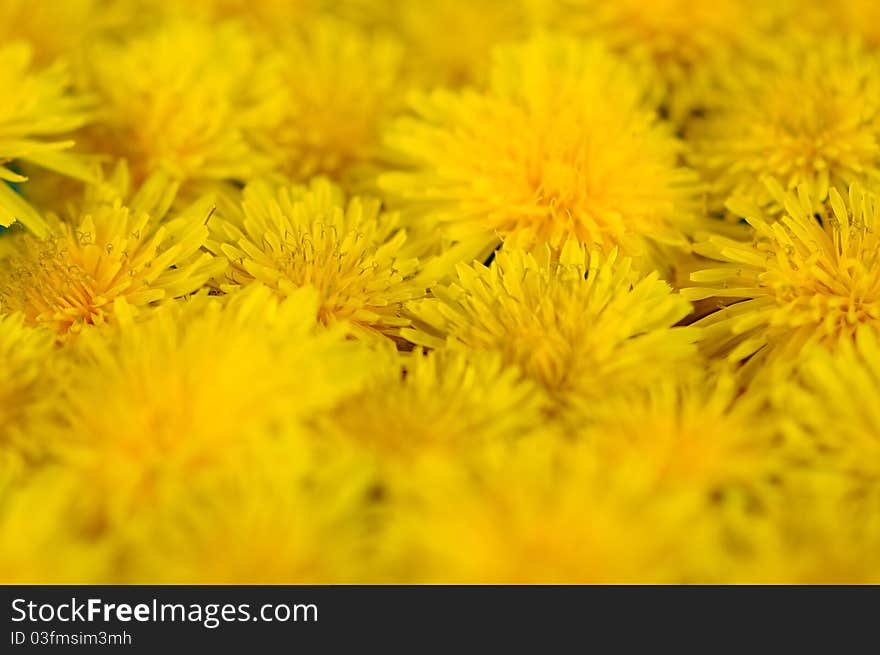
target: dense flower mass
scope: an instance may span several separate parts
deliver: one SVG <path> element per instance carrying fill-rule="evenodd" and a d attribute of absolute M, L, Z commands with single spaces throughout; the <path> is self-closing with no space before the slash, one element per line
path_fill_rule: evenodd
<path fill-rule="evenodd" d="M 0 583 L 342 584 L 349 583 L 880 583 L 880 34 L 875 3 L 864 0 L 719 0 L 706 4 L 677 0 L 60 0 L 0 2 Z"/>

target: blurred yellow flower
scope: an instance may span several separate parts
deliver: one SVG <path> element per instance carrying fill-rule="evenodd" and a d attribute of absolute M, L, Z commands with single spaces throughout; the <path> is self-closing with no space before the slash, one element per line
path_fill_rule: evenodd
<path fill-rule="evenodd" d="M 243 135 L 259 107 L 251 84 L 256 50 L 251 38 L 241 26 L 233 23 L 210 25 L 192 21 L 175 21 L 128 40 L 101 39 L 88 50 L 88 79 L 100 102 L 98 121 L 86 138 L 91 147 L 111 155 L 128 159 L 138 181 L 159 170 L 179 181 L 247 180 L 263 169 L 264 163 Z"/>
<path fill-rule="evenodd" d="M 777 385 L 777 396 L 781 405 L 787 408 L 790 439 L 788 446 L 793 461 L 803 467 L 820 472 L 827 477 L 838 476 L 849 489 L 850 497 L 868 499 L 868 504 L 880 501 L 880 410 L 873 400 L 880 391 L 880 337 L 875 329 L 860 325 L 853 340 L 844 340 L 832 351 L 825 348 L 813 348 L 795 365 L 794 385 Z"/>
<path fill-rule="evenodd" d="M 432 462 L 432 466 L 415 468 L 408 478 L 412 500 L 401 503 L 392 517 L 393 527 L 384 543 L 392 577 L 397 582 L 486 584 L 680 582 L 686 575 L 681 566 L 686 552 L 705 544 L 693 506 L 672 502 L 668 496 L 645 497 L 617 483 L 615 469 L 607 466 L 584 442 L 573 443 L 548 434 L 521 442 L 476 476 L 450 459 Z"/>
<path fill-rule="evenodd" d="M 346 340 L 342 328 L 318 331 L 315 319 L 317 294 L 309 288 L 278 302 L 267 288 L 257 286 L 223 299 L 200 294 L 190 299 L 158 308 L 142 321 L 132 323 L 122 310 L 116 325 L 89 331 L 72 343 L 66 373 L 68 391 L 61 405 L 63 420 L 57 425 L 60 456 L 88 482 L 80 495 L 110 529 L 154 503 L 166 506 L 203 475 L 209 479 L 216 470 L 240 463 L 251 449 L 258 449 L 297 431 L 302 421 L 333 406 L 346 394 L 358 390 L 370 368 L 368 351 L 355 341 Z"/>
<path fill-rule="evenodd" d="M 530 0 L 439 0 L 429 3 L 416 3 L 405 0 L 386 0 L 375 4 L 375 12 L 380 14 L 389 29 L 397 33 L 408 48 L 407 64 L 421 85 L 427 87 L 441 86 L 456 87 L 485 80 L 491 52 L 495 46 L 528 37 L 531 32 L 542 25 L 542 2 Z"/>
<path fill-rule="evenodd" d="M 275 437 L 281 440 L 263 443 L 251 450 L 238 450 L 236 459 L 216 463 L 194 479 L 192 483 L 141 515 L 125 548 L 129 565 L 122 575 L 125 582 L 186 584 L 321 584 L 371 581 L 375 579 L 371 540 L 376 534 L 371 525 L 369 469 L 359 466 L 343 453 L 329 461 L 316 458 L 299 432 L 289 427 Z"/>
<path fill-rule="evenodd" d="M 796 11 L 795 3 L 788 0 L 774 0 L 770 2 L 754 2 L 750 0 L 719 0 L 710 4 L 690 2 L 686 0 L 616 0 L 612 3 L 601 0 L 554 0 L 553 23 L 561 29 L 583 36 L 602 38 L 615 51 L 635 60 L 652 62 L 653 70 L 653 84 L 674 119 L 684 119 L 692 109 L 698 109 L 706 98 L 705 84 L 711 83 L 715 74 L 736 64 L 743 55 L 775 34 Z"/>
<path fill-rule="evenodd" d="M 766 53 L 725 72 L 704 118 L 693 121 L 688 130 L 693 164 L 710 183 L 712 208 L 719 210 L 726 201 L 745 196 L 780 214 L 784 211 L 761 182 L 764 176 L 774 176 L 787 191 L 806 184 L 815 200 L 824 201 L 831 185 L 844 190 L 854 183 L 875 184 L 880 178 L 880 58 L 853 40 L 833 37 L 817 39 L 800 36 L 782 40 Z"/>
<path fill-rule="evenodd" d="M 459 454 L 464 457 L 488 446 L 513 442 L 534 430 L 543 422 L 542 412 L 546 401 L 538 386 L 522 378 L 518 370 L 504 366 L 498 353 L 444 351 L 427 353 L 416 350 L 404 356 L 394 356 L 362 392 L 346 398 L 321 421 L 318 432 L 321 438 L 335 437 L 377 453 L 380 459 L 408 461 L 435 450 Z"/>
<path fill-rule="evenodd" d="M 25 325 L 22 314 L 0 315 L 0 375 L 3 381 L 0 385 L 0 479 L 7 474 L 12 474 L 42 459 L 48 449 L 44 440 L 45 428 L 57 396 L 58 388 L 50 381 L 48 371 L 52 354 L 54 339 L 52 332 L 44 328 L 35 328 Z"/>
<path fill-rule="evenodd" d="M 271 162 L 274 168 L 293 181 L 304 181 L 315 175 L 327 176 L 350 189 L 360 190 L 374 173 L 378 164 L 380 127 L 402 109 L 406 84 L 403 72 L 404 48 L 390 36 L 368 31 L 338 20 L 323 18 L 290 29 L 278 48 L 267 55 L 256 76 L 254 86 L 267 98 L 266 107 L 251 132 L 252 139 Z"/>

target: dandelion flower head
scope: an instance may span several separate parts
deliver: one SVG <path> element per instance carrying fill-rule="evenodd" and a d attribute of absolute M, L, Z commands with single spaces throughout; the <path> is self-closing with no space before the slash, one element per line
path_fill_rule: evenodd
<path fill-rule="evenodd" d="M 631 260 L 612 254 L 607 257 L 569 240 L 557 260 L 547 247 L 540 258 L 521 250 L 500 250 L 489 268 L 477 262 L 471 266 L 459 265 L 457 281 L 433 287 L 433 298 L 412 304 L 412 311 L 418 320 L 415 329 L 405 329 L 404 335 L 416 343 L 431 347 L 500 352 L 504 360 L 544 387 L 560 408 L 589 410 L 598 393 L 618 392 L 653 381 L 671 369 L 688 366 L 695 354 L 696 330 L 674 326 L 690 312 L 690 305 L 654 273 L 642 278 L 633 272 Z"/>
<path fill-rule="evenodd" d="M 424 288 L 416 279 L 418 262 L 405 254 L 406 233 L 399 225 L 396 215 L 381 212 L 379 200 L 366 197 L 347 198 L 341 190 L 325 179 L 316 179 L 308 186 L 284 186 L 276 188 L 267 183 L 254 183 L 244 190 L 240 208 L 233 217 L 212 219 L 213 238 L 208 248 L 230 262 L 222 289 L 232 289 L 258 282 L 268 286 L 283 297 L 306 285 L 316 287 L 320 297 L 318 317 L 323 324 L 346 321 L 362 335 L 393 336 L 410 322 L 403 313 L 403 303 L 424 295 Z"/>
<path fill-rule="evenodd" d="M 501 238 L 525 247 L 538 242 L 559 246 L 570 237 L 607 250 L 618 245 L 624 254 L 645 259 L 648 270 L 668 262 L 662 248 L 684 248 L 693 217 L 693 174 L 677 164 L 682 146 L 646 103 L 642 76 L 599 44 L 543 34 L 519 45 L 496 49 L 488 85 L 484 90 L 436 91 L 414 100 L 411 117 L 400 118 L 389 130 L 386 141 L 393 161 L 400 161 L 400 170 L 379 177 L 379 185 L 414 224 L 440 230 L 454 240 L 496 245 Z"/>
<path fill-rule="evenodd" d="M 212 210 L 210 199 L 206 198 L 167 218 L 169 189 L 173 193 L 174 186 L 160 177 L 150 179 L 126 207 L 119 198 L 106 197 L 84 206 L 70 222 L 49 216 L 51 231 L 45 238 L 20 233 L 12 238 L 11 253 L 0 261 L 0 304 L 4 311 L 21 311 L 29 323 L 51 326 L 60 334 L 79 331 L 85 326 L 103 323 L 112 317 L 114 303 L 123 302 L 135 308 L 186 295 L 198 289 L 211 278 L 222 273 L 225 263 L 200 249 L 209 235 L 205 223 Z"/>

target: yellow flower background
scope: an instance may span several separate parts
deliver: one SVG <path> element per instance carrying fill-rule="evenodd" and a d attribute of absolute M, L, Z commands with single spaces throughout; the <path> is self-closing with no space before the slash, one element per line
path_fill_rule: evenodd
<path fill-rule="evenodd" d="M 880 10 L 865 0 L 720 0 L 711 4 L 679 0 L 0 0 L 0 572 L 3 583 L 879 583 L 880 571 Z"/>

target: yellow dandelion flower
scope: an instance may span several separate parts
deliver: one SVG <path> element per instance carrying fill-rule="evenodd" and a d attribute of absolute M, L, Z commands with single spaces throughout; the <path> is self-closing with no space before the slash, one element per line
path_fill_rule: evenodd
<path fill-rule="evenodd" d="M 91 180 L 95 173 L 85 159 L 66 151 L 74 144 L 68 137 L 70 133 L 85 124 L 89 116 L 89 100 L 71 92 L 69 73 L 61 62 L 37 72 L 31 68 L 32 50 L 24 42 L 13 42 L 0 46 L 0 86 L 4 99 L 0 111 L 0 226 L 7 226 L 17 220 L 38 235 L 45 235 L 49 226 L 6 182 L 22 182 L 27 179 L 8 166 L 8 162 L 24 161 L 83 180 Z"/>
<path fill-rule="evenodd" d="M 491 248 L 501 237 L 522 246 L 544 241 L 558 247 L 569 237 L 600 245 L 607 251 L 618 245 L 625 254 L 647 258 L 646 269 L 667 261 L 660 250 L 665 246 L 686 247 L 685 233 L 692 221 L 692 173 L 676 163 L 682 145 L 643 103 L 644 86 L 636 73 L 600 45 L 545 35 L 495 53 L 490 83 L 485 91 L 438 91 L 418 99 L 412 106 L 415 116 L 398 120 L 387 134 L 387 145 L 401 164 L 401 170 L 379 176 L 379 186 L 425 230 L 439 229 L 453 240 L 477 240 Z"/>
<path fill-rule="evenodd" d="M 607 397 L 594 411 L 593 421 L 586 434 L 598 456 L 634 489 L 640 489 L 647 495 L 654 493 L 679 493 L 699 505 L 718 504 L 726 500 L 725 495 L 744 496 L 768 490 L 771 480 L 780 473 L 781 459 L 774 450 L 782 430 L 779 418 L 772 410 L 768 397 L 754 389 L 742 395 L 734 374 L 726 369 L 710 373 L 703 369 L 692 369 L 683 373 L 669 370 L 663 379 L 637 393 Z"/>
<path fill-rule="evenodd" d="M 793 385 L 778 385 L 780 404 L 788 410 L 790 437 L 788 445 L 792 459 L 800 466 L 819 471 L 826 477 L 839 476 L 848 484 L 850 494 L 880 502 L 880 411 L 875 400 L 880 390 L 880 341 L 876 330 L 860 325 L 853 340 L 842 341 L 833 351 L 823 348 L 812 348 L 796 365 Z"/>
<path fill-rule="evenodd" d="M 361 187 L 376 167 L 381 126 L 401 109 L 406 88 L 403 72 L 403 49 L 394 39 L 336 20 L 324 18 L 297 26 L 268 57 L 254 84 L 256 88 L 263 89 L 270 106 L 261 114 L 259 123 L 252 132 L 252 138 L 276 169 L 293 181 L 302 181 L 317 175 L 328 176 L 350 188 Z"/>
<path fill-rule="evenodd" d="M 563 248 L 560 260 L 556 260 L 547 248 L 541 261 L 523 251 L 499 251 L 490 268 L 478 263 L 459 266 L 456 282 L 433 288 L 433 298 L 413 304 L 412 310 L 419 320 L 419 329 L 405 329 L 402 334 L 419 345 L 500 352 L 505 363 L 516 366 L 545 388 L 558 406 L 590 412 L 592 402 L 630 388 L 654 383 L 678 367 L 687 366 L 695 352 L 696 330 L 674 326 L 690 312 L 690 305 L 654 273 L 642 278 L 633 275 L 631 261 L 613 253 L 606 258 L 569 240 Z"/>
<path fill-rule="evenodd" d="M 47 369 L 52 352 L 54 336 L 48 329 L 27 327 L 21 314 L 0 315 L 0 371 L 3 381 L 0 385 L 0 471 L 12 473 L 42 458 L 48 446 L 42 439 L 42 422 L 48 419 L 57 389 L 50 383 Z"/>
<path fill-rule="evenodd" d="M 728 69 L 705 117 L 689 125 L 688 137 L 692 147 L 692 162 L 710 184 L 711 200 L 716 210 L 726 201 L 743 195 L 778 213 L 784 211 L 761 183 L 762 177 L 773 176 L 789 191 L 806 184 L 817 201 L 825 200 L 830 185 L 843 189 L 854 183 L 872 183 L 880 179 L 880 59 L 853 40 L 840 38 L 801 38 L 786 39 L 770 54 L 750 64 Z"/>
<path fill-rule="evenodd" d="M 816 342 L 831 346 L 852 339 L 860 324 L 880 328 L 880 243 L 878 239 L 878 197 L 853 185 L 846 200 L 832 188 L 825 203 L 816 202 L 805 186 L 796 194 L 784 192 L 776 182 L 767 185 L 787 213 L 778 219 L 747 203 L 737 208 L 755 230 L 751 241 L 740 241 L 718 236 L 711 237 L 698 247 L 703 254 L 719 263 L 690 274 L 695 285 L 681 293 L 692 300 L 716 298 L 721 308 L 693 324 L 703 328 L 703 346 L 709 354 L 737 362 L 751 358 L 750 369 L 769 359 L 791 361 L 809 343 Z"/>
<path fill-rule="evenodd" d="M 416 280 L 417 260 L 401 256 L 407 234 L 399 227 L 396 215 L 381 213 L 379 200 L 356 197 L 347 202 L 341 190 L 324 179 L 316 179 L 310 185 L 275 188 L 263 182 L 253 183 L 244 190 L 240 215 L 231 220 L 214 217 L 210 223 L 215 239 L 208 244 L 210 250 L 229 259 L 224 291 L 257 282 L 270 286 L 278 295 L 285 296 L 308 284 L 317 288 L 320 296 L 318 318 L 324 325 L 345 320 L 362 335 L 396 335 L 400 328 L 409 324 L 402 310 L 403 303 L 424 295 L 424 287 Z"/>
<path fill-rule="evenodd" d="M 482 446 L 510 442 L 527 434 L 541 424 L 544 399 L 537 385 L 522 379 L 518 370 L 504 366 L 497 353 L 441 351 L 424 353 L 417 351 L 391 358 L 375 380 L 360 393 L 346 398 L 320 422 L 319 434 L 322 438 L 337 437 L 349 444 L 353 443 L 392 461 L 406 461 L 432 450 L 466 453 L 475 453 Z"/>
<path fill-rule="evenodd" d="M 375 578 L 370 548 L 369 490 L 371 485 L 367 469 L 353 465 L 343 453 L 329 461 L 316 461 L 299 435 L 285 432 L 283 441 L 260 446 L 236 461 L 213 467 L 208 475 L 199 475 L 186 489 L 163 504 L 150 507 L 138 519 L 126 549 L 128 567 L 122 574 L 126 582 L 189 584 L 316 584 L 366 582 Z"/>
<path fill-rule="evenodd" d="M 240 460 L 248 450 L 281 437 L 311 415 L 331 408 L 346 393 L 357 391 L 369 369 L 369 351 L 355 341 L 346 340 L 343 329 L 316 331 L 317 294 L 309 288 L 278 302 L 267 288 L 256 286 L 223 300 L 202 294 L 183 302 L 164 305 L 136 324 L 121 316 L 121 327 L 91 330 L 71 344 L 70 363 L 65 373 L 67 393 L 62 404 L 64 422 L 59 425 L 59 454 L 89 482 L 83 488 L 93 512 L 114 524 L 154 503 L 168 503 L 199 476 L 211 476 L 216 467 Z"/>
<path fill-rule="evenodd" d="M 152 172 L 161 171 L 180 181 L 197 181 L 250 178 L 263 164 L 243 135 L 256 105 L 251 92 L 251 79 L 255 54 L 250 37 L 240 26 L 230 23 L 210 25 L 189 21 L 175 21 L 139 37 L 118 42 L 110 39 L 99 41 L 89 52 L 89 79 L 101 103 L 100 119 L 87 136 L 89 144 L 98 150 L 129 160 L 139 181 Z"/>
<path fill-rule="evenodd" d="M 211 277 L 222 274 L 226 263 L 200 250 L 209 233 L 205 223 L 212 210 L 210 199 L 198 201 L 173 217 L 165 219 L 175 187 L 156 177 L 148 181 L 127 207 L 117 198 L 94 202 L 84 207 L 72 223 L 49 216 L 52 231 L 45 239 L 22 233 L 14 237 L 12 252 L 0 262 L 0 306 L 5 311 L 21 311 L 30 323 L 50 325 L 61 334 L 80 331 L 86 325 L 103 323 L 111 316 L 114 304 L 122 300 L 135 308 L 186 295 L 198 289 Z"/>

